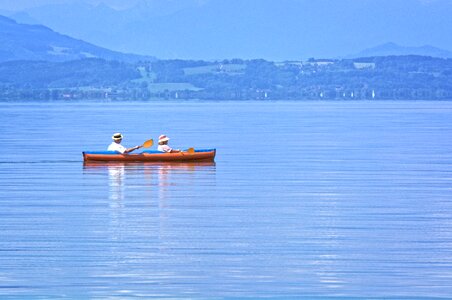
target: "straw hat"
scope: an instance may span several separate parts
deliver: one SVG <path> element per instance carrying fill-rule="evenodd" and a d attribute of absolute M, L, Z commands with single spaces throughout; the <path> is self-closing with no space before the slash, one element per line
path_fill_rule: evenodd
<path fill-rule="evenodd" d="M 114 135 L 113 133 L 112 139 L 115 141 L 122 139 L 123 137 L 121 133 L 115 133 Z"/>
<path fill-rule="evenodd" d="M 161 142 L 165 142 L 171 140 L 165 135 L 160 135 L 159 138 L 158 142 L 161 143 Z"/>

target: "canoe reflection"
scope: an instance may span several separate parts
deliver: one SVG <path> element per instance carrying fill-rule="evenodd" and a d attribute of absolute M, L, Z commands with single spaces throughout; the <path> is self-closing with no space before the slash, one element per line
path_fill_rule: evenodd
<path fill-rule="evenodd" d="M 147 168 L 158 169 L 162 168 L 185 169 L 195 170 L 198 169 L 202 169 L 205 167 L 215 167 L 215 162 L 208 161 L 196 162 L 95 162 L 87 161 L 83 162 L 83 167 L 85 171 L 105 169 L 109 167 L 126 167 L 130 169 L 140 169 Z"/>
<path fill-rule="evenodd" d="M 165 241 L 174 234 L 171 230 L 171 203 L 176 207 L 181 205 L 180 200 L 198 196 L 199 191 L 204 191 L 203 186 L 212 188 L 215 184 L 215 162 L 167 163 L 143 163 L 109 162 L 107 163 L 84 163 L 83 172 L 90 185 L 104 185 L 108 190 L 106 197 L 110 210 L 109 225 L 108 229 L 111 233 L 111 240 L 121 240 L 129 237 L 134 234 L 133 230 L 135 226 L 147 224 L 151 229 L 154 223 L 159 229 L 139 233 L 145 235 L 157 234 L 158 240 L 162 243 L 159 247 L 161 251 L 165 251 Z M 100 198 L 104 196 L 99 194 Z"/>
<path fill-rule="evenodd" d="M 115 205 L 121 207 L 128 186 L 143 185 L 155 191 L 155 187 L 158 187 L 158 198 L 164 199 L 171 186 L 190 184 L 200 174 L 204 174 L 215 172 L 215 162 L 198 162 L 182 163 L 178 162 L 168 163 L 147 163 L 125 162 L 84 162 L 83 167 L 84 173 L 101 175 L 108 174 L 108 182 L 110 194 L 108 198 L 116 203 Z M 159 206 L 166 205 L 160 202 Z"/>

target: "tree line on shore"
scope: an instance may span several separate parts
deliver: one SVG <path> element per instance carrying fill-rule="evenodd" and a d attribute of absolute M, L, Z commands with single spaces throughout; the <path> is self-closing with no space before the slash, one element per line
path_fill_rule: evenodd
<path fill-rule="evenodd" d="M 371 57 L 355 59 L 311 59 L 304 61 L 273 62 L 260 59 L 252 60 L 233 59 L 217 61 L 185 60 L 168 60 L 144 61 L 135 63 L 112 61 L 92 58 L 65 62 L 26 61 L 15 61 L 0 63 L 0 97 L 1 101 L 98 99 L 117 100 L 185 99 L 228 100 L 277 99 L 298 100 L 355 100 L 390 99 L 413 100 L 419 99 L 446 100 L 452 99 L 452 59 L 446 59 L 412 55 L 404 56 Z"/>

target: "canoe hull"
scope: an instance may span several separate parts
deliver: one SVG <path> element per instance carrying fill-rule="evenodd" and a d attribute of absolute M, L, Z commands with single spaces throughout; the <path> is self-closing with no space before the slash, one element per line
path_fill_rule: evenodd
<path fill-rule="evenodd" d="M 193 153 L 184 152 L 176 153 L 165 153 L 154 151 L 150 152 L 146 152 L 135 154 L 126 154 L 112 153 L 107 151 L 101 152 L 83 152 L 83 158 L 85 162 L 89 161 L 108 162 L 177 162 L 189 162 L 193 161 L 197 162 L 202 161 L 214 161 L 216 153 L 215 148 L 210 150 L 198 150 Z"/>

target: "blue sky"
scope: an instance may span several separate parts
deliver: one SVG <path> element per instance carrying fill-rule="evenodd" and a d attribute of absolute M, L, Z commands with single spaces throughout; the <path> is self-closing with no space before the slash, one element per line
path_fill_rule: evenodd
<path fill-rule="evenodd" d="M 122 9 L 132 7 L 137 4 L 141 2 L 153 2 L 157 1 L 164 2 L 190 2 L 197 3 L 201 5 L 210 0 L 0 0 L 0 9 L 9 10 L 21 10 L 34 7 L 50 4 L 72 3 L 76 2 L 81 3 L 88 3 L 94 5 L 96 5 L 100 3 L 104 3 L 114 8 L 118 9 Z M 418 0 L 421 4 L 427 5 L 441 0 Z M 337 0 L 338 4 L 342 0 Z M 356 0 L 359 1 L 364 1 L 362 0 Z"/>
<path fill-rule="evenodd" d="M 114 8 L 118 9 L 122 9 L 132 7 L 140 2 L 144 0 L 0 0 L 0 9 L 11 10 L 20 10 L 40 6 L 51 4 L 72 3 L 76 2 L 83 3 L 88 3 L 94 5 L 96 5 L 100 3 L 104 3 Z M 171 2 L 178 1 L 187 1 L 185 0 L 162 0 L 165 1 Z M 145 0 L 143 1 L 152 2 L 156 0 Z M 159 0 L 157 1 L 163 1 Z"/>

